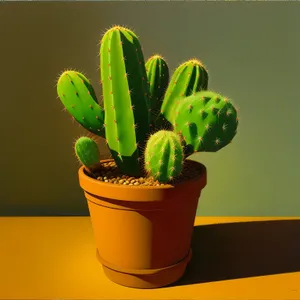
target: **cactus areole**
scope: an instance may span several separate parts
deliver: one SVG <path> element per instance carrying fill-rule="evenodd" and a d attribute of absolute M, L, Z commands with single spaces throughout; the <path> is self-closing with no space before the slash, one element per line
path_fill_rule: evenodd
<path fill-rule="evenodd" d="M 57 85 L 57 93 L 67 112 L 90 133 L 104 139 L 110 151 L 112 160 L 100 160 L 101 151 L 93 138 L 84 136 L 77 140 L 74 147 L 76 156 L 82 165 L 78 172 L 80 185 L 84 191 L 87 200 L 96 240 L 98 259 L 103 266 L 105 274 L 113 281 L 122 285 L 139 288 L 154 288 L 168 285 L 176 281 L 182 276 L 191 257 L 190 247 L 194 221 L 200 194 L 206 183 L 206 168 L 201 163 L 191 160 L 187 157 L 196 152 L 216 152 L 231 143 L 237 132 L 238 122 L 237 110 L 231 100 L 221 94 L 208 90 L 208 71 L 201 61 L 194 58 L 180 64 L 171 75 L 166 61 L 161 55 L 155 54 L 145 61 L 139 38 L 131 29 L 115 25 L 104 33 L 100 45 L 100 82 L 102 86 L 103 103 L 99 103 L 92 85 L 86 76 L 75 70 L 66 70 L 60 75 Z"/>

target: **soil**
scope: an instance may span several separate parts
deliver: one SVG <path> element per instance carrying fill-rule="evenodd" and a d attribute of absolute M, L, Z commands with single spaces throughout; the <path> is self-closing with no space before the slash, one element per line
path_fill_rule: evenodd
<path fill-rule="evenodd" d="M 192 161 L 186 160 L 183 167 L 183 170 L 180 176 L 168 183 L 161 183 L 156 180 L 151 176 L 138 177 L 134 177 L 122 174 L 119 170 L 114 161 L 101 163 L 101 167 L 93 171 L 94 179 L 105 182 L 115 184 L 121 185 L 138 186 L 158 186 L 171 185 L 175 185 L 185 180 L 190 179 L 196 177 L 201 174 L 202 170 L 201 166 L 197 165 Z"/>

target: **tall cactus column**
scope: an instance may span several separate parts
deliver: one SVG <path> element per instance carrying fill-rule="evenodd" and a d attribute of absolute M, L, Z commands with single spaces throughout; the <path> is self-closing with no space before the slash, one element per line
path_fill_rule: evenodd
<path fill-rule="evenodd" d="M 140 44 L 136 35 L 131 31 L 120 26 L 116 26 L 107 31 L 103 37 L 100 50 L 100 66 L 105 115 L 104 126 L 105 126 L 107 142 L 114 159 L 122 172 L 132 176 L 140 176 L 142 168 L 142 154 L 145 143 L 149 135 L 150 129 L 149 89 L 144 59 Z"/>

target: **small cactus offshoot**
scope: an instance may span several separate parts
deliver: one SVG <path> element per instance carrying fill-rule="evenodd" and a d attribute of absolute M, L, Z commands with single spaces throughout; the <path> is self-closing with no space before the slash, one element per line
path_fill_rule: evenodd
<path fill-rule="evenodd" d="M 100 155 L 97 143 L 92 139 L 88 137 L 84 136 L 79 138 L 78 138 L 75 143 L 75 152 L 77 157 L 81 164 L 85 166 L 87 170 L 91 171 L 99 166 L 100 160 Z"/>
<path fill-rule="evenodd" d="M 153 176 L 154 178 L 160 182 L 168 182 L 179 176 L 182 171 L 183 163 L 183 148 L 181 144 L 180 136 L 175 133 L 171 131 L 161 130 L 152 135 L 149 139 L 146 146 L 145 153 L 145 168 L 149 175 Z"/>
<path fill-rule="evenodd" d="M 114 26 L 106 31 L 100 43 L 100 81 L 102 85 L 103 99 L 103 108 L 99 105 L 92 85 L 84 75 L 74 70 L 67 70 L 60 76 L 57 85 L 57 93 L 66 110 L 87 130 L 105 139 L 112 156 L 119 170 L 124 174 L 137 177 L 143 175 L 145 170 L 161 182 L 167 182 L 178 176 L 182 169 L 182 161 L 191 153 L 203 151 L 216 152 L 230 143 L 236 134 L 238 125 L 237 112 L 231 101 L 220 95 L 207 90 L 208 86 L 208 71 L 198 59 L 191 59 L 178 66 L 174 72 L 169 83 L 169 70 L 166 62 L 160 55 L 154 55 L 145 63 L 142 49 L 139 39 L 133 31 L 127 28 L 119 26 Z M 75 147 L 77 155 L 86 168 L 91 168 L 99 159 L 99 152 L 94 141 L 87 138 L 78 139 Z"/>

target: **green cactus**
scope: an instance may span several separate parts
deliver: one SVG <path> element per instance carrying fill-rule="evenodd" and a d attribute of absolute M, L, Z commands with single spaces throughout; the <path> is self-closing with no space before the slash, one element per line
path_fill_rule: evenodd
<path fill-rule="evenodd" d="M 231 102 L 226 98 L 218 94 L 211 91 L 203 91 L 190 96 L 186 98 L 176 107 L 175 116 L 174 130 L 183 136 L 185 142 L 188 155 L 194 152 L 215 152 L 221 149 L 230 143 L 236 134 L 238 124 L 237 111 Z"/>
<path fill-rule="evenodd" d="M 164 97 L 161 109 L 161 114 L 160 119 L 164 118 L 172 124 L 173 124 L 174 120 L 174 111 L 176 106 L 180 101 L 181 98 L 184 98 L 202 90 L 206 90 L 208 86 L 208 73 L 207 71 L 201 62 L 195 59 L 192 59 L 180 65 L 175 71 L 172 77 Z"/>
<path fill-rule="evenodd" d="M 145 153 L 145 168 L 148 173 L 160 182 L 168 182 L 175 178 L 182 172 L 183 160 L 184 157 L 183 152 L 183 148 L 181 144 L 180 136 L 174 132 L 165 130 L 161 130 L 152 135 L 149 139 L 146 146 Z"/>
<path fill-rule="evenodd" d="M 105 118 L 104 122 L 107 142 L 113 157 L 121 171 L 132 176 L 137 176 L 141 175 L 142 152 L 139 150 L 144 147 L 147 138 L 150 132 L 150 111 L 149 103 L 150 95 L 143 55 L 139 41 L 136 35 L 132 31 L 119 26 L 112 28 L 105 33 L 101 42 L 100 55 L 100 67 L 104 102 Z"/>
<path fill-rule="evenodd" d="M 57 85 L 57 92 L 60 99 L 66 109 L 74 118 L 77 121 L 85 128 L 91 132 L 95 134 L 103 137 L 105 136 L 104 123 L 104 111 L 98 103 L 94 90 L 92 86 L 86 77 L 82 74 L 75 71 L 69 70 L 62 73 L 62 74 L 59 78 Z"/>
<path fill-rule="evenodd" d="M 98 166 L 100 161 L 100 156 L 98 147 L 96 142 L 92 139 L 88 137 L 84 136 L 77 139 L 75 145 L 75 152 L 78 159 L 81 163 L 83 165 L 88 169 L 92 169 Z"/>
<path fill-rule="evenodd" d="M 146 63 L 146 69 L 148 81 L 150 89 L 151 121 L 151 127 L 154 132 L 157 129 L 155 125 L 155 121 L 160 112 L 161 107 L 163 98 L 168 85 L 169 79 L 169 69 L 167 64 L 163 57 L 159 55 L 155 55 L 150 57 Z"/>
<path fill-rule="evenodd" d="M 238 124 L 236 109 L 230 101 L 218 94 L 207 90 L 208 82 L 208 73 L 202 63 L 195 59 L 190 60 L 180 65 L 175 71 L 169 84 L 169 72 L 168 67 L 164 59 L 158 55 L 153 56 L 145 63 L 140 43 L 135 33 L 125 27 L 115 26 L 107 31 L 101 40 L 100 55 L 100 71 L 104 104 L 104 109 L 99 105 L 92 85 L 84 75 L 74 70 L 67 70 L 60 76 L 57 85 L 58 96 L 68 112 L 85 128 L 94 134 L 105 138 L 112 155 L 121 172 L 131 176 L 142 176 L 144 169 L 161 182 L 167 182 L 179 175 L 182 170 L 183 160 L 186 156 L 194 152 L 202 151 L 215 152 L 226 146 L 235 136 Z M 99 152 L 96 143 L 91 139 L 84 137 L 77 140 L 75 147 L 76 154 L 79 159 L 88 169 L 99 165 Z M 148 139 L 153 129 L 160 130 L 154 134 Z M 184 145 L 180 144 L 182 136 Z M 169 131 L 172 126 L 174 131 Z"/>

